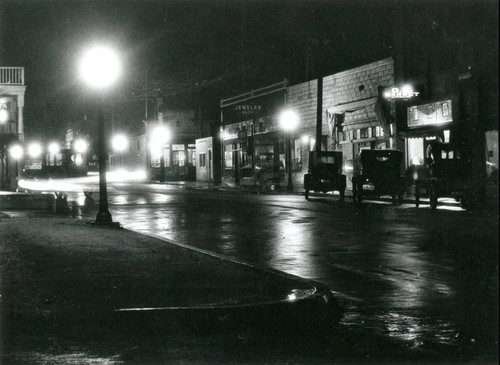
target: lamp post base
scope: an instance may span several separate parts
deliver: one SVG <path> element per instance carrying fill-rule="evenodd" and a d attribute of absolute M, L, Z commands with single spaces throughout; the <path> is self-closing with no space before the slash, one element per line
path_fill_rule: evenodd
<path fill-rule="evenodd" d="M 99 210 L 96 217 L 95 223 L 100 224 L 106 224 L 113 223 L 111 213 L 106 209 L 99 209 Z"/>

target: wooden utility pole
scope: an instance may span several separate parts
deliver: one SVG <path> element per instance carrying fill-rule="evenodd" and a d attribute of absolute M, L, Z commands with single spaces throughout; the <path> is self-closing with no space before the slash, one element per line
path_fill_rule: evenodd
<path fill-rule="evenodd" d="M 322 129 L 322 117 L 323 113 L 322 109 L 323 89 L 323 79 L 321 76 L 317 81 L 317 104 L 316 127 L 316 140 L 315 149 L 316 153 L 321 151 Z"/>

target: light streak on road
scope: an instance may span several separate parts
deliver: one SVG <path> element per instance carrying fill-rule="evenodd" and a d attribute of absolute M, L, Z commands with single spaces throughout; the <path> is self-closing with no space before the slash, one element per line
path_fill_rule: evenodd
<path fill-rule="evenodd" d="M 18 184 L 19 188 L 31 191 L 58 192 L 68 192 L 87 191 L 91 192 L 98 191 L 99 187 L 99 177 L 97 173 L 93 174 L 89 172 L 89 175 L 82 177 L 55 179 L 25 179 L 19 180 Z M 132 171 L 120 170 L 108 172 L 106 173 L 108 183 L 127 182 L 141 182 L 146 181 L 146 172 L 143 170 Z"/>

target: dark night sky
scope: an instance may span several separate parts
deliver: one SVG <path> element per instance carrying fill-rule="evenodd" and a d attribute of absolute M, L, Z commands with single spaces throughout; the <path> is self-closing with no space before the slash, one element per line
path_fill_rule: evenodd
<path fill-rule="evenodd" d="M 219 99 L 287 79 L 293 84 L 392 56 L 394 2 L 389 0 L 351 1 L 304 1 L 220 1 L 210 0 L 146 1 L 47 1 L 3 0 L 0 6 L 0 66 L 25 66 L 27 87 L 25 119 L 27 134 L 60 133 L 67 122 L 80 119 L 90 106 L 85 91 L 76 78 L 76 67 L 80 51 L 93 40 L 105 39 L 117 45 L 123 56 L 125 72 L 113 98 L 119 100 L 128 99 L 143 94 L 147 70 L 148 88 L 160 89 L 167 106 L 176 106 L 183 102 L 194 100 L 199 88 L 207 111 L 215 114 Z M 129 118 L 139 121 L 143 118 L 143 102 L 130 101 L 116 106 Z M 312 48 L 312 62 L 306 76 L 308 45 Z M 426 6 L 446 6 L 447 1 L 428 1 Z"/>

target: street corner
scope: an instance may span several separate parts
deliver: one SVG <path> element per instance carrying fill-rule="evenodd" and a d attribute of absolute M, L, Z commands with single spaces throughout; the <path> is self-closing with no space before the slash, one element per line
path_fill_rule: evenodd
<path fill-rule="evenodd" d="M 280 300 L 265 303 L 180 307 L 140 308 L 118 308 L 113 311 L 112 322 L 122 330 L 131 333 L 141 333 L 145 335 L 171 334 L 182 335 L 212 335 L 219 334 L 230 335 L 244 332 L 251 336 L 269 338 L 283 337 L 289 340 L 298 340 L 306 336 L 312 341 L 318 342 L 332 334 L 339 324 L 343 314 L 343 309 L 332 295 L 328 293 L 316 293 L 316 289 L 295 289 L 290 291 L 287 297 Z"/>

